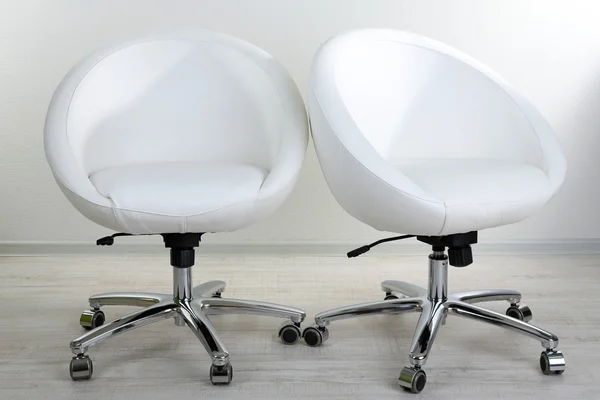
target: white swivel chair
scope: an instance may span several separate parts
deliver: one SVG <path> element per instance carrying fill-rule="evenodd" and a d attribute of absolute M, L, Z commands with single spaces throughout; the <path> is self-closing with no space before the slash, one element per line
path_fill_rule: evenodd
<path fill-rule="evenodd" d="M 81 325 L 92 330 L 70 343 L 75 356 L 69 366 L 73 380 L 90 379 L 93 369 L 87 350 L 111 337 L 166 318 L 174 318 L 176 325 L 190 327 L 212 358 L 210 376 L 213 383 L 228 384 L 233 376 L 229 355 L 207 316 L 215 314 L 253 314 L 290 319 L 278 333 L 283 342 L 293 344 L 301 334 L 299 327 L 306 314 L 300 309 L 260 302 L 220 298 L 226 282 L 213 281 L 192 288 L 191 267 L 194 263 L 194 248 L 198 246 L 203 233 L 236 231 L 271 213 L 284 201 L 296 183 L 306 151 L 309 132 L 306 110 L 296 86 L 284 68 L 266 52 L 244 41 L 218 33 L 200 32 L 171 34 L 136 40 L 91 55 L 71 70 L 57 88 L 48 110 L 44 136 L 47 159 L 60 188 L 76 209 L 90 220 L 109 229 L 127 234 L 161 234 L 171 253 L 174 282 L 172 295 L 152 293 L 111 293 L 95 295 L 88 300 L 92 309 L 81 314 Z M 141 306 L 141 310 L 106 324 L 100 307 L 107 305 Z M 99 240 L 98 244 L 112 244 L 114 236 Z"/>
<path fill-rule="evenodd" d="M 315 326 L 306 328 L 302 335 L 309 345 L 319 345 L 330 336 L 326 327 L 332 321 L 360 316 L 387 313 L 421 312 L 410 350 L 409 364 L 401 372 L 398 384 L 416 393 L 425 388 L 426 376 L 423 369 L 438 330 L 450 313 L 514 330 L 540 341 L 544 349 L 539 364 L 544 373 L 562 373 L 565 367 L 563 355 L 557 350 L 558 337 L 528 323 L 532 312 L 521 302 L 521 294 L 513 290 L 483 290 L 453 294 L 447 294 L 447 266 L 465 267 L 472 262 L 471 245 L 477 242 L 477 231 L 521 221 L 543 206 L 557 191 L 565 178 L 566 163 L 553 131 L 537 110 L 503 79 L 475 60 L 448 46 L 421 36 L 393 30 L 368 29 L 346 32 L 331 39 L 320 48 L 313 64 L 308 106 L 315 146 L 324 175 L 335 198 L 348 213 L 377 230 L 404 233 L 432 246 L 433 251 L 429 258 L 429 286 L 426 290 L 404 282 L 384 281 L 385 300 L 345 307 L 317 314 Z M 505 315 L 479 308 L 475 303 L 505 300 L 511 304 Z M 377 242 L 347 254 L 352 257 L 370 249 Z"/>

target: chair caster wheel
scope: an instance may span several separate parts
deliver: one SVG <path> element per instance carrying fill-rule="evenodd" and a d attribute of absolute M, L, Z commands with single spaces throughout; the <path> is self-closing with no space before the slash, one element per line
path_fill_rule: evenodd
<path fill-rule="evenodd" d="M 507 309 L 506 314 L 508 316 L 522 321 L 527 322 L 531 321 L 532 317 L 532 312 L 528 306 L 524 304 L 513 304 Z"/>
<path fill-rule="evenodd" d="M 416 394 L 421 392 L 424 388 L 426 384 L 427 380 L 426 373 L 422 369 L 411 366 L 405 366 L 401 371 L 400 375 L 398 379 L 398 385 L 406 390 L 410 391 Z"/>
<path fill-rule="evenodd" d="M 212 298 L 222 298 L 222 292 L 216 292 L 212 294 L 211 297 Z"/>
<path fill-rule="evenodd" d="M 70 368 L 70 375 L 73 381 L 85 380 L 89 380 L 93 373 L 93 364 L 91 359 L 86 355 L 79 355 L 71 359 L 69 370 Z"/>
<path fill-rule="evenodd" d="M 233 368 L 229 362 L 227 365 L 221 366 L 212 365 L 210 369 L 210 380 L 213 385 L 227 385 L 231 383 L 233 375 Z"/>
<path fill-rule="evenodd" d="M 386 292 L 386 294 L 384 298 L 384 300 L 393 300 L 398 299 L 398 296 L 395 295 L 390 292 Z"/>
<path fill-rule="evenodd" d="M 292 322 L 284 324 L 280 329 L 278 335 L 280 339 L 284 344 L 289 345 L 293 345 L 298 341 L 301 336 L 301 331 L 299 327 L 299 324 L 297 325 Z"/>
<path fill-rule="evenodd" d="M 307 327 L 303 332 L 302 335 L 306 344 L 312 347 L 316 347 L 319 346 L 326 341 L 329 337 L 329 332 L 326 327 L 320 327 L 317 325 Z"/>
<path fill-rule="evenodd" d="M 566 366 L 565 360 L 563 355 L 561 351 L 551 350 L 546 350 L 541 353 L 540 358 L 540 367 L 542 371 L 545 375 L 558 374 L 564 373 Z"/>
<path fill-rule="evenodd" d="M 102 311 L 98 310 L 86 310 L 81 313 L 80 319 L 80 324 L 83 328 L 87 330 L 91 330 L 103 325 L 105 321 L 105 315 Z"/>

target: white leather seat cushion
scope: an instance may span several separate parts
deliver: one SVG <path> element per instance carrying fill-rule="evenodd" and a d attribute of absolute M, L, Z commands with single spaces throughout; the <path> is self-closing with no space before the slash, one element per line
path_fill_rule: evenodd
<path fill-rule="evenodd" d="M 443 202 L 446 210 L 445 232 L 463 232 L 474 228 L 478 229 L 506 224 L 525 217 L 548 199 L 550 183 L 546 174 L 539 168 L 518 162 L 506 160 L 482 159 L 417 159 L 404 161 L 396 165 L 404 174 L 425 191 Z"/>
<path fill-rule="evenodd" d="M 236 224 L 244 224 L 248 218 L 249 211 L 257 200 L 260 188 L 268 174 L 266 170 L 250 165 L 244 164 L 197 162 L 160 162 L 119 166 L 98 171 L 90 176 L 90 180 L 100 194 L 111 200 L 115 213 L 135 213 L 135 222 L 143 226 L 146 218 L 151 223 L 154 216 L 160 216 L 164 227 L 165 217 L 171 217 L 180 228 L 176 229 L 165 226 L 169 231 L 188 231 L 210 230 L 220 228 L 220 224 L 232 222 L 218 219 L 230 220 L 232 215 L 224 210 L 231 208 L 238 220 Z M 180 218 L 204 216 L 208 218 L 195 218 L 196 223 L 194 227 L 186 226 L 186 222 Z M 129 219 L 122 215 L 120 220 Z"/>

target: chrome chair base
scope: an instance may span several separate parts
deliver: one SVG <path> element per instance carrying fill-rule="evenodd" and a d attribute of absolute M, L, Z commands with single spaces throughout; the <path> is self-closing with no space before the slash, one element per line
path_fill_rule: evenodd
<path fill-rule="evenodd" d="M 300 325 L 306 315 L 303 310 L 286 306 L 263 302 L 221 298 L 226 285 L 224 281 L 214 281 L 201 284 L 192 288 L 191 283 L 191 268 L 174 268 L 174 295 L 151 293 L 109 293 L 94 295 L 88 300 L 92 310 L 83 312 L 80 321 L 83 327 L 91 330 L 71 342 L 70 346 L 74 356 L 70 365 L 70 373 L 73 380 L 85 380 L 91 378 L 93 371 L 92 361 L 86 353 L 92 347 L 108 339 L 146 325 L 166 319 L 173 318 L 177 326 L 188 326 L 196 336 L 211 358 L 210 380 L 214 384 L 230 384 L 233 372 L 229 357 L 229 354 L 208 317 L 212 315 L 233 314 L 249 314 L 289 319 L 279 331 L 279 336 L 284 344 L 295 344 L 301 336 Z M 143 308 L 104 325 L 104 313 L 99 309 L 104 306 L 118 306 L 140 306 Z"/>
<path fill-rule="evenodd" d="M 544 374 L 562 374 L 565 369 L 565 362 L 562 353 L 556 350 L 559 340 L 556 335 L 530 324 L 532 314 L 528 307 L 521 303 L 521 293 L 513 290 L 491 289 L 451 294 L 447 294 L 448 259 L 444 252 L 436 251 L 429 256 L 429 288 L 425 289 L 406 282 L 389 280 L 382 283 L 382 288 L 386 295 L 384 300 L 343 307 L 319 313 L 315 318 L 316 324 L 305 329 L 302 336 L 309 346 L 319 346 L 329 338 L 328 325 L 333 321 L 363 316 L 383 314 L 398 314 L 412 312 L 421 312 L 410 348 L 409 363 L 401 372 L 398 382 L 399 386 L 418 394 L 424 388 L 427 378 L 422 368 L 426 363 L 438 331 L 445 323 L 448 313 L 505 328 L 522 334 L 539 341 L 544 349 L 540 358 L 540 367 Z M 474 304 L 491 301 L 506 301 L 510 303 L 506 315 L 485 309 Z"/>

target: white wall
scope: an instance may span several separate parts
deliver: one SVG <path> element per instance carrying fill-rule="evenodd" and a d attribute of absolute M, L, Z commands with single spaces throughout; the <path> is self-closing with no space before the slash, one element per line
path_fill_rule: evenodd
<path fill-rule="evenodd" d="M 281 60 L 305 94 L 311 58 L 320 43 L 342 30 L 360 27 L 389 27 L 413 31 L 448 43 L 487 63 L 511 82 L 538 106 L 557 132 L 568 156 L 569 168 L 567 180 L 562 190 L 545 209 L 523 223 L 486 232 L 482 235 L 486 240 L 600 238 L 599 188 L 600 152 L 600 2 L 593 0 L 291 0 L 102 0 L 0 0 L 0 241 L 90 241 L 107 232 L 80 216 L 60 193 L 45 162 L 42 141 L 42 130 L 47 104 L 58 82 L 72 65 L 92 50 L 132 36 L 173 28 L 201 27 L 236 35 L 260 46 Z M 338 207 L 326 187 L 311 147 L 301 181 L 291 197 L 275 215 L 244 231 L 214 236 L 210 241 L 257 242 L 357 242 L 382 236 L 348 216 Z"/>

